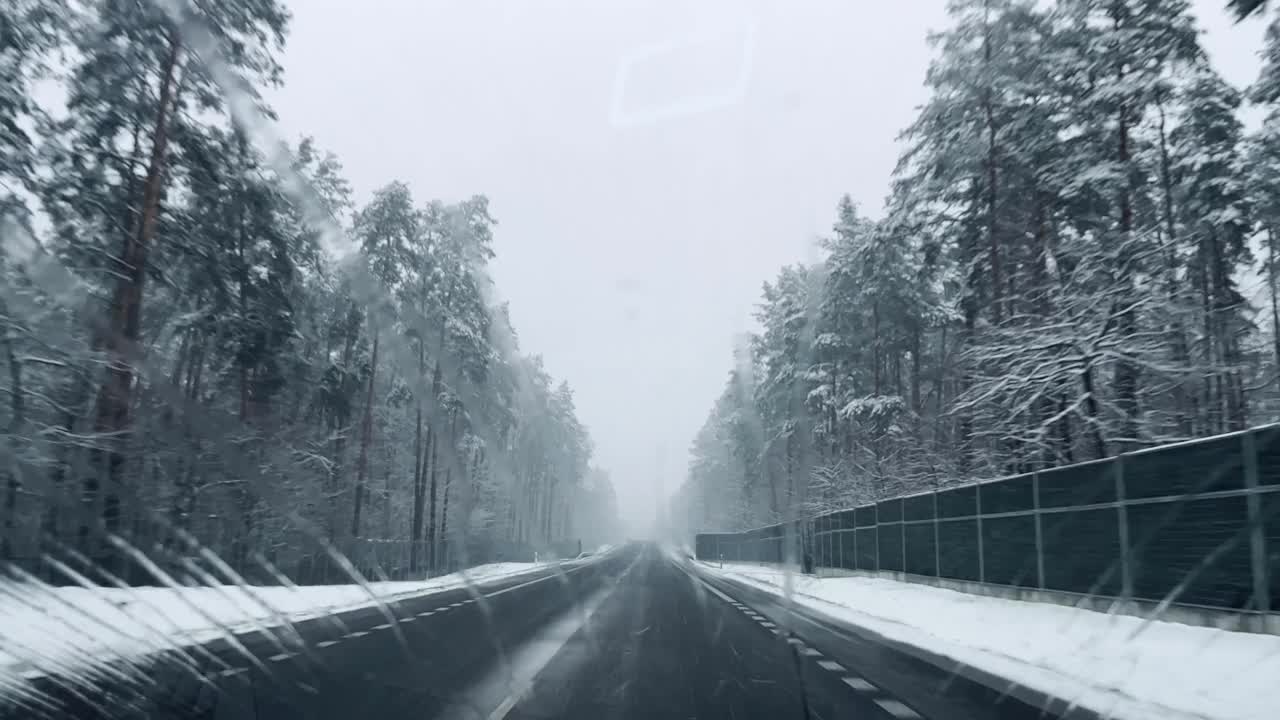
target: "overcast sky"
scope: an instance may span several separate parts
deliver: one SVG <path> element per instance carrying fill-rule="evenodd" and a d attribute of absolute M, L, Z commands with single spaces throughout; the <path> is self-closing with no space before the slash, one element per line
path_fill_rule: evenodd
<path fill-rule="evenodd" d="M 625 513 L 641 527 L 651 518 L 660 483 L 668 493 L 683 479 L 689 444 L 728 375 L 733 335 L 748 329 L 761 284 L 787 263 L 814 258 L 812 239 L 830 228 L 837 199 L 846 191 L 869 213 L 878 215 L 898 149 L 894 139 L 924 100 L 923 78 L 930 56 L 925 33 L 945 26 L 944 0 L 613 1 L 601 0 L 289 0 L 295 18 L 284 59 L 287 86 L 271 97 L 286 135 L 310 134 L 340 157 L 361 202 L 387 181 L 406 180 L 420 201 L 486 194 L 497 222 L 495 275 L 499 297 L 509 300 L 524 350 L 542 354 L 551 373 L 574 386 L 579 413 L 596 442 L 596 461 L 612 475 Z M 1235 27 L 1222 10 L 1225 0 L 1195 0 L 1208 49 L 1218 70 L 1238 86 L 1253 81 L 1264 25 L 1258 19 Z"/>

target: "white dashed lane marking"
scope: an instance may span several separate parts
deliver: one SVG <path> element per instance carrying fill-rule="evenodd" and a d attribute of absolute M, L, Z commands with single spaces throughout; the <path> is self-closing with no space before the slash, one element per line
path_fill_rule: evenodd
<path fill-rule="evenodd" d="M 295 653 L 287 652 L 283 652 L 269 657 L 268 659 L 273 662 L 278 662 L 289 659 L 295 656 Z"/>
<path fill-rule="evenodd" d="M 247 672 L 249 670 L 246 668 L 231 668 L 226 670 L 221 671 L 220 676 L 225 678 L 226 677 L 230 677 Z"/>
<path fill-rule="evenodd" d="M 316 646 L 320 648 L 326 648 L 338 644 L 339 641 L 335 640 L 327 640 L 316 643 Z"/>
<path fill-rule="evenodd" d="M 417 613 L 417 617 L 427 617 L 433 615 L 436 611 L 432 610 L 430 611 L 425 611 Z"/>
<path fill-rule="evenodd" d="M 841 679 L 853 689 L 862 692 L 875 692 L 879 689 L 867 681 L 859 677 L 845 677 Z"/>
<path fill-rule="evenodd" d="M 896 718 L 907 719 L 911 719 L 920 718 L 920 715 L 912 709 L 899 701 L 891 698 L 881 698 L 877 697 L 872 700 L 887 712 Z"/>
<path fill-rule="evenodd" d="M 837 662 L 825 659 L 820 651 L 808 646 L 799 638 L 791 635 L 756 611 L 722 592 L 703 579 L 702 584 L 713 593 L 779 637 L 785 637 L 787 643 L 796 648 L 802 655 L 812 658 L 824 658 L 816 660 L 817 665 L 827 671 L 842 675 L 841 680 L 852 689 L 866 696 L 886 712 L 898 720 L 922 720 L 921 715 L 905 704 L 888 696 L 875 685 L 860 677 L 846 675 L 847 669 Z"/>
<path fill-rule="evenodd" d="M 374 626 L 373 630 L 385 630 L 391 628 L 391 624 L 388 623 L 385 623 Z"/>
<path fill-rule="evenodd" d="M 355 638 L 364 637 L 370 633 L 367 631 L 355 631 L 348 634 L 347 637 L 351 637 Z"/>

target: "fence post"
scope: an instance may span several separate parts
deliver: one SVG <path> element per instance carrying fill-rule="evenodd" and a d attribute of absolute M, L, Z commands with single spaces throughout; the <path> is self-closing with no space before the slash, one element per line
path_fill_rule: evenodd
<path fill-rule="evenodd" d="M 852 512 L 854 513 L 853 528 L 847 532 L 852 532 L 853 542 L 853 554 L 852 563 L 853 567 L 848 569 L 858 570 L 858 549 L 857 527 L 856 512 L 856 507 Z"/>
<path fill-rule="evenodd" d="M 831 570 L 839 566 L 838 553 L 838 535 L 835 526 L 835 516 L 833 515 L 828 518 L 827 524 L 828 528 L 827 541 L 828 552 L 827 553 L 827 567 Z M 835 573 L 829 573 L 830 576 Z"/>
<path fill-rule="evenodd" d="M 833 531 L 832 538 L 833 536 L 833 556 L 834 560 L 833 564 L 837 568 L 843 569 L 843 540 L 844 536 L 843 517 L 839 521 L 840 527 L 837 531 Z"/>
<path fill-rule="evenodd" d="M 906 525 L 905 510 L 906 504 L 905 499 L 899 499 L 899 508 L 900 517 L 899 521 L 901 554 L 901 571 L 905 577 L 907 573 L 908 561 L 908 552 L 906 535 L 905 530 Z"/>
<path fill-rule="evenodd" d="M 876 540 L 875 546 L 876 556 L 876 573 L 882 572 L 881 553 L 881 544 L 879 541 L 879 536 L 878 501 L 872 505 L 875 516 L 875 522 L 873 526 L 873 534 Z"/>
<path fill-rule="evenodd" d="M 986 583 L 985 572 L 985 559 L 982 516 L 983 514 L 981 496 L 981 483 L 974 484 L 975 494 L 976 520 L 978 559 L 979 582 Z"/>
<path fill-rule="evenodd" d="M 1044 590 L 1045 586 L 1044 553 L 1042 522 L 1042 516 L 1040 511 L 1039 472 L 1035 471 L 1032 475 L 1034 524 L 1037 568 L 1037 588 Z"/>
<path fill-rule="evenodd" d="M 1134 595 L 1134 583 L 1132 563 L 1132 554 L 1126 501 L 1127 497 L 1124 472 L 1124 454 L 1113 457 L 1113 462 L 1117 503 L 1117 515 L 1119 540 L 1121 551 L 1120 559 L 1121 581 L 1121 599 L 1132 599 Z"/>
<path fill-rule="evenodd" d="M 1254 430 L 1249 430 L 1242 435 L 1242 446 L 1244 481 L 1246 490 L 1247 518 L 1250 525 L 1250 544 L 1252 585 L 1255 609 L 1261 612 L 1270 612 L 1270 584 L 1265 531 L 1262 522 L 1261 496 L 1256 492 L 1259 484 L 1256 439 Z"/>
<path fill-rule="evenodd" d="M 933 529 L 935 553 L 935 577 L 942 578 L 940 560 L 940 527 L 938 507 L 938 490 L 936 489 L 932 492 L 933 504 Z"/>

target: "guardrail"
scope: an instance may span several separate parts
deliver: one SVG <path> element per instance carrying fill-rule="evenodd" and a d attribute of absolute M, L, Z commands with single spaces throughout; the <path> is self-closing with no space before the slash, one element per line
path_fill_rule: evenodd
<path fill-rule="evenodd" d="M 788 529 L 816 568 L 893 572 L 991 585 L 1167 603 L 1193 607 L 1265 613 L 1280 610 L 1280 424 L 1128 453 L 1110 458 L 886 500 L 786 524 L 733 533 L 700 533 L 695 538 L 695 554 L 702 560 L 782 562 Z"/>

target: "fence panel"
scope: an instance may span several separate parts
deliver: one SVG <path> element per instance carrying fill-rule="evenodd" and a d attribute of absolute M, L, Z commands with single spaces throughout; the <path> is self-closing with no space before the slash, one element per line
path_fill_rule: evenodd
<path fill-rule="evenodd" d="M 849 570 L 857 569 L 858 548 L 857 547 L 857 535 L 856 530 L 848 529 L 839 533 L 841 549 L 841 560 L 840 567 Z"/>
<path fill-rule="evenodd" d="M 970 517 L 977 514 L 977 486 L 969 485 L 938 492 L 938 518 L 946 518 Z"/>
<path fill-rule="evenodd" d="M 1258 480 L 1259 486 L 1280 486 L 1280 426 L 1264 428 L 1254 431 L 1255 444 L 1257 457 Z"/>
<path fill-rule="evenodd" d="M 1025 475 L 978 485 L 981 501 L 982 513 L 986 515 L 1034 510 L 1033 476 Z"/>
<path fill-rule="evenodd" d="M 1262 496 L 1261 515 L 1263 520 L 1265 547 L 1272 549 L 1263 564 L 1264 570 L 1268 575 L 1270 600 L 1269 607 L 1273 612 L 1280 609 L 1280 494 L 1274 493 Z"/>
<path fill-rule="evenodd" d="M 1176 600 L 1182 603 L 1239 609 L 1248 607 L 1252 596 L 1249 541 L 1246 530 L 1248 524 L 1245 497 L 1221 497 L 1130 506 L 1128 510 L 1134 561 L 1134 594 L 1139 599 L 1162 601 L 1171 593 L 1178 591 Z"/>
<path fill-rule="evenodd" d="M 985 579 L 987 583 L 1024 587 L 1037 587 L 1037 577 L 1034 517 L 1029 515 L 985 518 L 982 526 Z"/>
<path fill-rule="evenodd" d="M 905 540 L 905 572 L 921 575 L 937 576 L 937 550 L 934 534 L 934 526 L 932 522 L 907 523 L 903 529 Z"/>
<path fill-rule="evenodd" d="M 1177 445 L 1126 456 L 1124 474 L 1126 499 L 1148 498 L 1244 489 L 1243 462 L 1240 437 L 1234 435 Z"/>
<path fill-rule="evenodd" d="M 903 498 L 903 519 L 909 521 L 934 520 L 935 499 L 932 493 Z"/>
<path fill-rule="evenodd" d="M 939 576 L 959 580 L 979 581 L 979 567 L 977 545 L 977 522 L 972 519 L 959 519 L 938 521 L 939 567 Z"/>
<path fill-rule="evenodd" d="M 879 553 L 879 570 L 903 571 L 903 556 L 902 527 L 900 523 L 895 522 L 887 524 L 883 523 L 877 526 L 877 538 Z"/>
<path fill-rule="evenodd" d="M 1111 461 L 1096 461 L 1068 466 L 1039 471 L 1039 504 L 1042 509 L 1061 508 L 1115 502 L 1117 498 Z"/>
<path fill-rule="evenodd" d="M 876 527 L 860 527 L 855 531 L 857 548 L 857 569 L 862 570 L 876 571 L 880 569 L 878 561 L 878 537 Z"/>
<path fill-rule="evenodd" d="M 1044 571 L 1046 589 L 1089 594 L 1118 595 L 1120 591 L 1120 572 L 1118 563 L 1120 556 L 1119 525 L 1117 510 L 1112 507 L 1096 509 L 1046 513 L 1042 514 Z"/>

